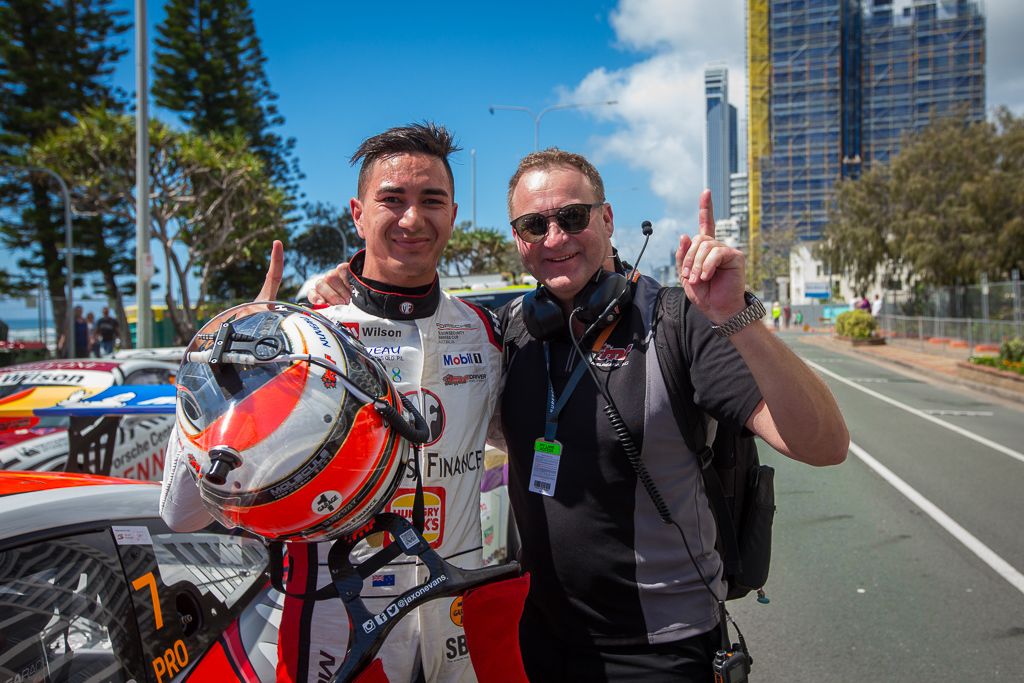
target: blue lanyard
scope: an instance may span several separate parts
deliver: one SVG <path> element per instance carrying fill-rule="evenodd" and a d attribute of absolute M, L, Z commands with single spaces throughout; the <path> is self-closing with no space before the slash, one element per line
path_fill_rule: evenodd
<path fill-rule="evenodd" d="M 556 402 L 554 391 L 550 376 L 550 359 L 549 344 L 544 342 L 544 351 L 547 375 L 548 398 L 544 437 L 548 442 L 554 440 L 557 428 L 558 417 L 577 385 L 584 372 L 586 360 L 579 362 L 563 390 L 561 395 Z"/>
<path fill-rule="evenodd" d="M 554 441 L 557 429 L 558 417 L 577 385 L 585 370 L 588 359 L 582 358 L 572 374 L 562 392 L 561 396 L 556 400 L 550 376 L 550 354 L 548 341 L 543 343 L 547 377 L 548 396 L 544 438 L 547 441 Z M 617 324 L 617 320 L 602 330 L 594 342 L 592 348 L 596 353 L 604 344 Z"/>

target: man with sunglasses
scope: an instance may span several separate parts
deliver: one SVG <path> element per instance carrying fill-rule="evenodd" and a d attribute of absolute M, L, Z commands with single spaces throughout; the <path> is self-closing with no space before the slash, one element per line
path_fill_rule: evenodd
<path fill-rule="evenodd" d="M 525 157 L 509 182 L 508 207 L 515 241 L 525 266 L 538 279 L 539 291 L 504 312 L 506 367 L 499 412 L 509 458 L 511 503 L 521 538 L 520 564 L 533 577 L 519 631 L 523 657 L 530 681 L 654 680 L 712 681 L 712 660 L 720 642 L 716 596 L 724 596 L 721 559 L 714 548 L 715 530 L 695 455 L 688 450 L 672 412 L 654 355 L 645 308 L 656 309 L 658 283 L 643 276 L 630 286 L 632 297 L 613 324 L 586 334 L 580 315 L 599 295 L 605 272 L 626 273 L 611 244 L 615 217 L 597 170 L 582 156 L 551 148 Z M 786 456 L 817 466 L 844 461 L 849 437 L 836 403 L 825 384 L 760 322 L 757 300 L 745 292 L 744 254 L 715 239 L 710 191 L 701 196 L 698 235 L 681 237 L 676 260 L 684 295 L 679 311 L 657 311 L 662 325 L 676 325 L 688 359 L 695 404 L 722 423 L 753 432 Z M 604 410 L 606 399 L 595 382 L 610 396 L 680 531 L 661 521 Z M 581 347 L 595 374 L 577 373 Z M 695 559 L 691 561 L 679 535 L 683 533 Z"/>

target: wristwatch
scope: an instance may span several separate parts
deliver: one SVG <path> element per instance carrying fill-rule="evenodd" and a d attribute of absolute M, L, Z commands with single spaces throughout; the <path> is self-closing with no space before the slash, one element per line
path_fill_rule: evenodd
<path fill-rule="evenodd" d="M 747 305 L 744 309 L 731 317 L 721 325 L 712 324 L 711 326 L 716 335 L 723 338 L 729 337 L 749 325 L 762 319 L 766 314 L 766 309 L 760 300 L 749 291 L 744 291 L 744 298 Z"/>

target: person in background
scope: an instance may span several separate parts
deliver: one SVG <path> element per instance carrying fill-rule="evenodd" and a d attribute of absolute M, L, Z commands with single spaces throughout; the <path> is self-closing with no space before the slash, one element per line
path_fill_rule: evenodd
<path fill-rule="evenodd" d="M 883 305 L 883 301 L 881 300 L 880 295 L 876 293 L 874 300 L 871 303 L 871 312 L 872 316 L 877 317 L 881 314 L 882 309 Z"/>
<path fill-rule="evenodd" d="M 117 320 L 110 316 L 109 307 L 104 307 L 100 318 L 96 321 L 97 353 L 98 358 L 112 355 L 114 351 L 115 341 L 119 336 L 119 324 Z"/>
<path fill-rule="evenodd" d="M 98 357 L 98 344 L 95 329 L 95 314 L 90 311 L 86 316 L 88 343 L 88 357 Z"/>
<path fill-rule="evenodd" d="M 771 315 L 774 328 L 777 332 L 780 328 L 780 324 L 782 312 L 782 309 L 779 301 L 774 301 L 771 310 Z"/>
<path fill-rule="evenodd" d="M 90 332 L 89 325 L 83 314 L 83 310 L 82 306 L 75 306 L 73 310 L 74 316 L 74 343 L 72 357 L 77 358 L 85 358 L 89 356 Z"/>

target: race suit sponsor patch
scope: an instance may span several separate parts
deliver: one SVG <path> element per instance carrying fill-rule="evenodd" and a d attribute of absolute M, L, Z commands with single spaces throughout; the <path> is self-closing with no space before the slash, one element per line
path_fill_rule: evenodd
<path fill-rule="evenodd" d="M 479 328 L 471 323 L 450 323 L 438 322 L 436 325 L 438 334 L 438 338 L 441 343 L 454 343 L 460 341 L 465 334 L 475 331 Z"/>
<path fill-rule="evenodd" d="M 441 487 L 424 487 L 424 521 L 423 536 L 430 546 L 436 549 L 442 544 L 444 538 L 445 504 L 445 489 Z M 395 496 L 386 507 L 386 511 L 396 513 L 412 522 L 415 489 L 400 488 Z"/>

